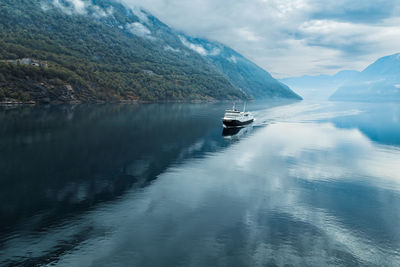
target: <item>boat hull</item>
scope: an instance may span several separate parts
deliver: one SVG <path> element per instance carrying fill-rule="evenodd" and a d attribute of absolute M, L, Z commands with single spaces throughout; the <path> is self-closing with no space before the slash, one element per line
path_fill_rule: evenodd
<path fill-rule="evenodd" d="M 223 120 L 223 123 L 224 127 L 230 128 L 231 127 L 241 127 L 249 124 L 253 122 L 254 120 L 255 119 L 251 119 L 246 121 L 232 120 Z"/>

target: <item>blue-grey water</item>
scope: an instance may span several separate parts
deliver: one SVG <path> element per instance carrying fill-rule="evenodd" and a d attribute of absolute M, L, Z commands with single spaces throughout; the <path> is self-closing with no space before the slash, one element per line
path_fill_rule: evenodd
<path fill-rule="evenodd" d="M 239 131 L 223 131 L 220 119 L 229 104 L 191 104 L 89 105 L 36 107 L 16 106 L 0 108 L 0 266 L 262 266 L 366 266 L 400 266 L 400 103 L 315 103 L 303 102 L 250 103 L 247 108 L 255 113 L 256 120 L 254 124 Z"/>

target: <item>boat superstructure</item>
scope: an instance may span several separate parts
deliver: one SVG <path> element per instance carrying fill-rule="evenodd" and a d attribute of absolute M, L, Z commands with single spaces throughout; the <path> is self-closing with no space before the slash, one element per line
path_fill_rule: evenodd
<path fill-rule="evenodd" d="M 241 127 L 248 124 L 252 123 L 254 121 L 254 117 L 251 112 L 245 112 L 245 106 L 243 111 L 242 112 L 236 109 L 234 104 L 232 110 L 226 110 L 225 113 L 223 120 L 223 126 L 228 128 L 231 127 Z"/>

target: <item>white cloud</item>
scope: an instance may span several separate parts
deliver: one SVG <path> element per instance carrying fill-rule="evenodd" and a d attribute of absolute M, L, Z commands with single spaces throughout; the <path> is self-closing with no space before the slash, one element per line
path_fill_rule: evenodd
<path fill-rule="evenodd" d="M 134 14 L 139 18 L 140 22 L 145 23 L 143 24 L 148 24 L 150 23 L 149 19 L 147 15 L 140 7 L 134 6 L 132 7 L 131 7 L 133 11 Z"/>
<path fill-rule="evenodd" d="M 221 49 L 218 47 L 213 47 L 210 49 L 209 47 L 209 50 L 203 47 L 202 45 L 193 43 L 189 41 L 184 37 L 183 36 L 179 36 L 180 39 L 183 45 L 192 50 L 203 56 L 216 56 L 220 54 L 221 53 Z"/>
<path fill-rule="evenodd" d="M 208 55 L 212 56 L 216 56 L 220 54 L 221 53 L 221 49 L 216 47 L 215 47 L 210 51 L 208 51 Z"/>
<path fill-rule="evenodd" d="M 239 38 L 246 40 L 244 41 L 256 42 L 260 41 L 260 37 L 259 37 L 251 30 L 247 28 L 239 28 L 236 30 L 236 34 L 237 34 Z"/>
<path fill-rule="evenodd" d="M 236 57 L 232 55 L 229 59 L 228 57 L 228 61 L 229 61 L 236 64 L 237 62 L 237 58 Z"/>
<path fill-rule="evenodd" d="M 101 8 L 97 6 L 93 5 L 91 7 L 94 12 L 93 15 L 97 17 L 104 17 L 111 16 L 113 13 L 113 8 L 111 7 L 105 10 L 104 10 Z"/>
<path fill-rule="evenodd" d="M 399 52 L 400 34 L 400 0 L 388 0 L 382 1 L 340 0 L 331 2 L 314 0 L 248 0 L 244 1 L 234 0 L 228 2 L 220 0 L 120 0 L 131 6 L 141 6 L 172 27 L 198 37 L 204 37 L 221 42 L 233 48 L 269 71 L 274 75 L 279 77 L 323 73 L 331 74 L 343 69 L 354 69 L 361 70 L 379 57 Z"/>
<path fill-rule="evenodd" d="M 70 0 L 68 1 L 72 3 L 74 7 L 76 12 L 82 14 L 86 13 L 86 11 L 87 3 L 81 0 Z"/>
<path fill-rule="evenodd" d="M 142 24 L 138 22 L 134 22 L 134 23 L 127 24 L 126 27 L 130 32 L 138 36 L 143 38 L 154 39 L 154 38 L 151 34 L 151 32 L 147 27 Z"/>
<path fill-rule="evenodd" d="M 83 0 L 67 0 L 63 1 L 57 0 L 53 0 L 51 4 L 49 5 L 41 1 L 41 6 L 44 11 L 50 10 L 51 6 L 59 9 L 66 14 L 70 15 L 77 14 L 82 15 L 86 15 L 89 13 L 95 17 L 104 17 L 109 16 L 113 14 L 113 8 L 111 7 L 107 9 L 103 9 L 96 5 L 92 4 L 92 2 Z"/>
<path fill-rule="evenodd" d="M 177 53 L 181 52 L 181 50 L 176 48 L 174 48 L 168 45 L 167 44 L 164 48 L 165 51 L 169 51 Z"/>
<path fill-rule="evenodd" d="M 187 39 L 182 36 L 179 36 L 180 39 L 183 45 L 203 56 L 207 56 L 208 55 L 207 51 L 203 46 L 189 42 Z"/>
<path fill-rule="evenodd" d="M 85 14 L 87 13 L 87 9 L 86 9 L 89 4 L 88 2 L 85 2 L 81 0 L 68 0 L 64 1 L 69 5 L 66 5 L 59 0 L 53 0 L 53 6 L 54 6 L 61 9 L 64 12 L 71 15 L 71 14 L 76 13 L 81 14 Z"/>

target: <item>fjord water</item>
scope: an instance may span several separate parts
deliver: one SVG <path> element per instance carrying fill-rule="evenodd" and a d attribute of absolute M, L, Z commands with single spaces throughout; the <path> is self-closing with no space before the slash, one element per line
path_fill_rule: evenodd
<path fill-rule="evenodd" d="M 376 265 L 395 266 L 400 264 L 400 104 L 275 102 L 249 104 L 248 109 L 254 111 L 256 120 L 253 126 L 231 132 L 223 132 L 220 120 L 229 104 L 155 104 L 133 105 L 88 105 L 45 107 L 2 107 L 0 114 L 0 265 L 115 266 L 217 266 L 348 265 Z"/>

